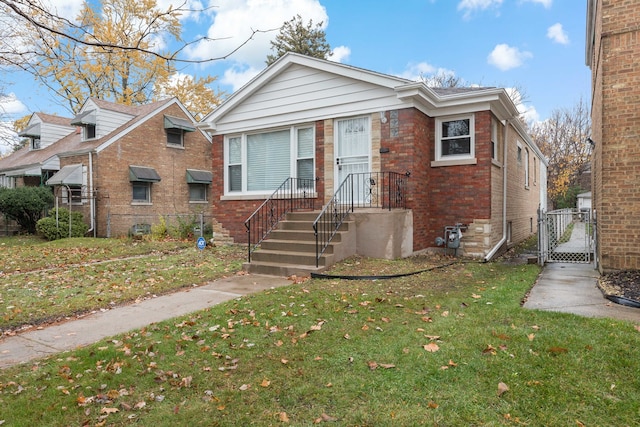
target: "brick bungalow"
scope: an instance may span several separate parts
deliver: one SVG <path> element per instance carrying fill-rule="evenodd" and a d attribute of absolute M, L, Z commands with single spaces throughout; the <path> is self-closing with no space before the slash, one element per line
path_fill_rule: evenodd
<path fill-rule="evenodd" d="M 592 130 L 591 139 L 594 144 L 592 154 L 592 206 L 596 214 L 596 230 L 597 234 L 596 261 L 600 273 L 618 270 L 640 269 L 640 142 L 640 70 L 637 65 L 640 54 L 640 3 L 636 1 L 617 1 L 587 0 L 585 63 L 592 71 L 592 103 L 591 110 Z"/>
<path fill-rule="evenodd" d="M 127 235 L 133 232 L 146 232 L 161 216 L 192 215 L 204 213 L 211 223 L 210 186 L 212 180 L 211 165 L 211 142 L 207 135 L 197 128 L 193 118 L 181 103 L 174 98 L 139 106 L 127 106 L 90 98 L 74 118 L 66 118 L 37 113 L 32 114 L 26 129 L 19 135 L 28 139 L 28 145 L 0 161 L 0 184 L 10 187 L 24 185 L 49 185 L 53 187 L 59 206 L 81 211 L 89 224 L 92 235 L 103 237 Z"/>
<path fill-rule="evenodd" d="M 202 121 L 200 127 L 211 133 L 213 149 L 212 203 L 216 218 L 238 242 L 246 242 L 245 220 L 287 177 L 315 179 L 314 196 L 320 207 L 329 201 L 341 181 L 351 172 L 396 172 L 409 175 L 406 199 L 409 232 L 401 239 L 410 246 L 401 250 L 401 257 L 424 249 L 436 249 L 436 239 L 443 236 L 444 228 L 458 223 L 465 224 L 460 250 L 463 255 L 489 259 L 502 250 L 525 239 L 537 231 L 536 211 L 540 205 L 546 207 L 546 160 L 526 132 L 516 107 L 503 88 L 429 88 L 425 84 L 329 61 L 288 53 L 231 96 Z"/>

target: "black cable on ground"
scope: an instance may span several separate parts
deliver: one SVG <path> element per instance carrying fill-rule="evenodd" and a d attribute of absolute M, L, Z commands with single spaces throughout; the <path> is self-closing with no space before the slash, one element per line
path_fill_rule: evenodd
<path fill-rule="evenodd" d="M 356 280 L 380 280 L 397 278 L 410 276 L 420 274 L 426 272 L 431 271 L 449 266 L 460 263 L 462 261 L 455 261 L 449 263 L 413 272 L 390 275 L 370 275 L 362 276 L 340 275 L 333 275 L 318 273 L 311 272 L 311 278 L 326 279 L 333 279 Z"/>
<path fill-rule="evenodd" d="M 635 300 L 630 299 L 628 298 L 615 295 L 605 295 L 605 298 L 613 302 L 618 304 L 635 308 L 640 308 L 640 302 Z"/>

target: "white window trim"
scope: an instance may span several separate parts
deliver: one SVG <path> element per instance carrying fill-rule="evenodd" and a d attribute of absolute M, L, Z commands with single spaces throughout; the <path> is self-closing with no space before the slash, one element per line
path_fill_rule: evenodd
<path fill-rule="evenodd" d="M 286 127 L 281 127 L 243 133 L 226 135 L 224 139 L 224 191 L 221 200 L 247 200 L 259 197 L 261 198 L 272 194 L 275 189 L 267 191 L 248 191 L 247 188 L 248 181 L 247 176 L 248 172 L 247 163 L 247 136 L 285 130 L 289 130 L 290 142 L 290 177 L 297 177 L 298 146 L 297 141 L 297 130 L 305 128 L 311 128 L 313 133 L 313 149 L 314 179 L 316 178 L 315 174 L 316 156 L 315 158 L 316 144 L 315 124 L 311 123 L 299 124 Z M 240 138 L 241 144 L 241 156 L 242 184 L 242 190 L 233 192 L 229 191 L 229 140 L 233 138 Z"/>
<path fill-rule="evenodd" d="M 142 182 L 132 182 L 131 190 L 132 200 L 131 204 L 134 205 L 151 205 L 153 204 L 152 199 L 152 191 L 153 183 L 149 182 L 144 182 L 140 181 Z M 141 200 L 133 199 L 133 185 L 137 184 L 141 184 L 139 183 L 145 184 L 147 184 L 146 185 L 148 189 L 148 200 Z"/>
<path fill-rule="evenodd" d="M 188 189 L 189 203 L 192 204 L 207 204 L 209 201 L 210 184 L 200 183 L 189 183 L 188 185 Z M 191 199 L 191 186 L 196 186 L 194 185 L 200 186 L 204 186 L 205 192 L 205 199 L 203 200 L 197 200 Z"/>
<path fill-rule="evenodd" d="M 475 114 L 464 114 L 466 115 L 461 115 L 441 117 L 436 118 L 435 123 L 435 161 L 430 162 L 432 167 L 442 166 L 463 165 L 477 164 L 477 160 L 475 156 Z M 445 122 L 459 120 L 463 120 L 468 119 L 469 121 L 470 153 L 462 155 L 442 155 L 442 146 L 441 142 L 442 134 L 442 123 Z"/>
<path fill-rule="evenodd" d="M 173 130 L 173 128 L 169 128 L 165 129 L 165 135 L 167 139 L 167 147 L 182 149 L 186 148 L 185 147 L 185 134 L 184 130 L 180 129 L 178 129 L 180 132 L 180 143 L 175 143 L 169 142 L 169 136 L 170 130 Z"/>
<path fill-rule="evenodd" d="M 98 136 L 97 131 L 97 124 L 90 124 L 82 126 L 82 141 L 88 141 L 97 139 Z M 94 129 L 94 136 L 90 138 L 88 135 L 88 129 L 91 125 Z"/>

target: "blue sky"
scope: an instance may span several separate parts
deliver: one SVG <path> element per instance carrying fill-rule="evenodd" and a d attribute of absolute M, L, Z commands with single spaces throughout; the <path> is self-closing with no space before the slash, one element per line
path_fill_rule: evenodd
<path fill-rule="evenodd" d="M 195 44 L 184 52 L 187 59 L 205 59 L 224 56 L 244 41 L 253 31 L 276 28 L 299 13 L 305 21 L 324 22 L 327 40 L 334 50 L 333 60 L 374 71 L 416 79 L 439 72 L 451 73 L 469 85 L 516 87 L 524 93 L 524 101 L 520 107 L 529 120 L 545 120 L 554 109 L 570 108 L 582 98 L 590 100 L 590 71 L 585 64 L 584 55 L 586 0 L 357 0 L 209 0 L 188 0 L 192 9 L 212 6 L 208 12 L 185 14 L 182 20 L 184 40 L 191 40 L 206 34 L 217 41 Z M 228 59 L 181 67 L 182 75 L 210 75 L 219 76 L 214 86 L 229 93 L 235 91 L 264 68 L 266 56 L 270 53 L 269 41 L 277 35 L 277 31 L 255 34 L 255 38 Z M 0 101 L 6 117 L 16 118 L 38 111 L 70 116 L 60 103 L 29 76 L 15 73 L 0 73 L 0 85 L 9 96 Z M 53 0 L 71 14 L 80 6 L 80 0 Z M 158 0 L 159 5 L 180 4 L 172 0 Z"/>

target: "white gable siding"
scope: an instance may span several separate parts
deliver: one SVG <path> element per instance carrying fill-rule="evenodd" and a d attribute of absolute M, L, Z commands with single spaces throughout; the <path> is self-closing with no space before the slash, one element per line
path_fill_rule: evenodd
<path fill-rule="evenodd" d="M 122 125 L 131 120 L 134 116 L 107 110 L 98 110 L 96 116 L 96 137 L 100 138 L 109 134 Z"/>
<path fill-rule="evenodd" d="M 34 114 L 28 123 L 28 127 L 36 124 L 40 124 L 40 147 L 44 148 L 50 145 L 75 131 L 75 127 L 49 123 L 45 122 L 36 114 Z"/>
<path fill-rule="evenodd" d="M 398 108 L 405 106 L 397 97 L 394 89 L 294 64 L 279 74 L 272 80 L 260 88 L 230 112 L 216 122 L 216 132 L 227 133 L 278 126 L 286 124 L 359 114 Z"/>
<path fill-rule="evenodd" d="M 85 112 L 93 110 L 96 111 L 95 123 L 96 125 L 96 138 L 100 138 L 109 134 L 119 127 L 136 117 L 132 115 L 105 109 L 100 109 L 90 98 L 80 112 Z"/>
<path fill-rule="evenodd" d="M 60 125 L 56 125 L 48 123 L 41 123 L 41 147 L 43 148 L 51 144 L 76 131 L 75 127 L 66 126 Z"/>

